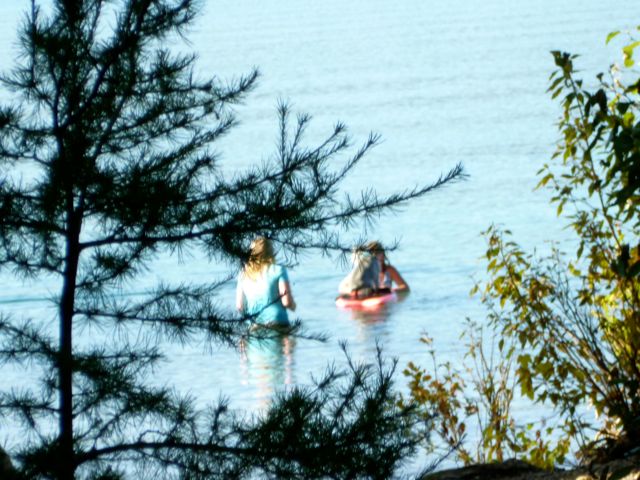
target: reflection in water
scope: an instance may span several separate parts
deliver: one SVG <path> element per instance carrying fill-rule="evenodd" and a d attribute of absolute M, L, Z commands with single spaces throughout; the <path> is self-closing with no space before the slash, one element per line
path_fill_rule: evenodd
<path fill-rule="evenodd" d="M 388 318 L 389 314 L 389 310 L 388 306 L 384 306 L 373 310 L 361 310 L 355 309 L 351 311 L 351 317 L 356 320 L 360 322 L 364 325 L 373 325 L 378 324 L 384 322 Z"/>
<path fill-rule="evenodd" d="M 387 333 L 385 323 L 395 309 L 398 304 L 404 301 L 409 294 L 409 290 L 402 292 L 397 292 L 397 297 L 396 301 L 388 303 L 374 309 L 351 309 L 351 318 L 358 321 L 360 327 L 358 331 L 358 341 L 366 341 L 372 338 L 382 337 Z"/>
<path fill-rule="evenodd" d="M 275 391 L 285 385 L 290 385 L 294 383 L 292 351 L 295 345 L 295 339 L 285 335 L 278 335 L 270 338 L 251 338 L 244 343 L 241 352 L 241 383 L 251 388 L 255 387 L 256 391 L 253 396 L 257 402 L 257 408 L 267 408 Z"/>

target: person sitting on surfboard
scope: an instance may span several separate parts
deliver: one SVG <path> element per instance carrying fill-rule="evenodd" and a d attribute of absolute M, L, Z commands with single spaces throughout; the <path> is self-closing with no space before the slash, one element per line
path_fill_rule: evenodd
<path fill-rule="evenodd" d="M 364 298 L 372 295 L 376 293 L 379 287 L 380 267 L 378 260 L 372 253 L 363 248 L 356 248 L 352 255 L 352 269 L 343 280 L 339 283 L 339 292 L 341 296 L 347 296 L 355 298 Z"/>
<path fill-rule="evenodd" d="M 340 282 L 339 291 L 341 296 L 356 298 L 364 298 L 394 291 L 409 291 L 409 286 L 394 266 L 388 263 L 383 246 L 378 241 L 373 241 L 355 249 L 352 257 L 353 267 L 347 276 Z M 394 289 L 393 283 L 397 285 Z"/>

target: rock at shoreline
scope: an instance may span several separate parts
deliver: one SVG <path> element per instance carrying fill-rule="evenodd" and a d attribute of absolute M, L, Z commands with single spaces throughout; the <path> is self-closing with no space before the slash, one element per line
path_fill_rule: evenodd
<path fill-rule="evenodd" d="M 454 469 L 440 471 L 431 473 L 423 476 L 421 480 L 476 480 L 524 478 L 528 475 L 543 473 L 549 473 L 520 460 L 508 460 L 501 463 L 477 464 Z"/>
<path fill-rule="evenodd" d="M 561 470 L 545 471 L 520 460 L 510 460 L 500 463 L 480 464 L 430 473 L 424 476 L 419 480 L 563 480 L 640 480 L 640 454 L 628 458 L 569 470 Z"/>

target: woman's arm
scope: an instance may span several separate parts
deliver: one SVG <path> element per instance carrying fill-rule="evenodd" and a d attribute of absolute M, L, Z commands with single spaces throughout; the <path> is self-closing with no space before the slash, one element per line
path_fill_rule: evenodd
<path fill-rule="evenodd" d="M 394 283 L 396 284 L 395 291 L 407 291 L 410 289 L 407 283 L 400 274 L 395 267 L 391 266 L 392 265 L 387 265 L 386 270 L 388 271 L 393 284 Z"/>
<path fill-rule="evenodd" d="M 291 292 L 291 288 L 290 287 L 289 282 L 281 278 L 278 283 L 280 297 L 283 306 L 293 311 L 296 309 L 296 304 Z"/>

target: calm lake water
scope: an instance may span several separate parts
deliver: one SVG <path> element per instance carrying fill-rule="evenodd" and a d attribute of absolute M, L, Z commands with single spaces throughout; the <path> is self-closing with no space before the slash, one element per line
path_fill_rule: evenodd
<path fill-rule="evenodd" d="M 545 249 L 547 239 L 569 240 L 544 192 L 533 192 L 537 170 L 550 159 L 557 136 L 555 124 L 560 109 L 545 92 L 553 64 L 550 50 L 564 50 L 583 55 L 576 61 L 588 81 L 619 58 L 619 44 L 604 46 L 608 32 L 634 27 L 640 21 L 638 0 L 541 0 L 528 2 L 452 0 L 444 3 L 427 0 L 382 1 L 210 0 L 190 36 L 202 72 L 229 79 L 259 66 L 262 76 L 258 86 L 236 110 L 242 125 L 218 145 L 227 172 L 266 160 L 274 150 L 277 131 L 276 106 L 279 99 L 288 100 L 297 112 L 310 112 L 314 118 L 308 139 L 311 145 L 329 131 L 336 120 L 347 123 L 357 146 L 372 131 L 382 134 L 383 141 L 344 185 L 351 192 L 372 187 L 384 193 L 432 181 L 461 161 L 470 177 L 381 218 L 372 230 L 347 233 L 355 238 L 364 235 L 386 242 L 400 240 L 400 248 L 389 256 L 413 289 L 405 300 L 373 315 L 337 310 L 332 300 L 346 268 L 336 259 L 311 254 L 301 257 L 289 271 L 298 307 L 296 314 L 309 331 L 329 334 L 327 343 L 298 340 L 269 349 L 250 349 L 246 355 L 226 349 L 168 347 L 168 360 L 157 374 L 157 382 L 175 384 L 180 391 L 193 393 L 204 405 L 226 395 L 235 409 L 254 411 L 267 405 L 273 392 L 293 384 L 309 385 L 311 375 L 320 376 L 328 364 L 345 362 L 338 343 L 345 340 L 354 360 L 372 361 L 377 343 L 403 367 L 410 360 L 426 366 L 430 360 L 425 346 L 418 340 L 425 331 L 432 337 L 440 359 L 461 363 L 464 346 L 458 338 L 467 317 L 480 322 L 486 315 L 478 299 L 469 297 L 469 290 L 484 273 L 484 242 L 481 232 L 493 223 L 508 226 L 524 247 Z M 4 274 L 0 279 L 0 309 L 7 314 L 53 318 L 46 299 L 60 288 L 49 279 L 24 285 Z M 160 281 L 207 281 L 229 274 L 229 266 L 202 261 L 196 253 L 181 259 L 159 259 L 150 272 L 130 287 L 133 293 L 143 291 Z M 0 67 L 9 68 L 14 53 L 16 22 L 27 1 L 0 2 Z M 546 408 L 516 404 L 521 421 L 535 421 L 547 414 Z M 233 285 L 222 288 L 218 300 L 224 308 L 233 309 Z M 3 385 L 19 384 L 20 375 L 6 369 Z M 6 432 L 0 430 L 0 442 L 11 442 Z M 398 384 L 402 389 L 406 381 L 398 372 Z"/>

